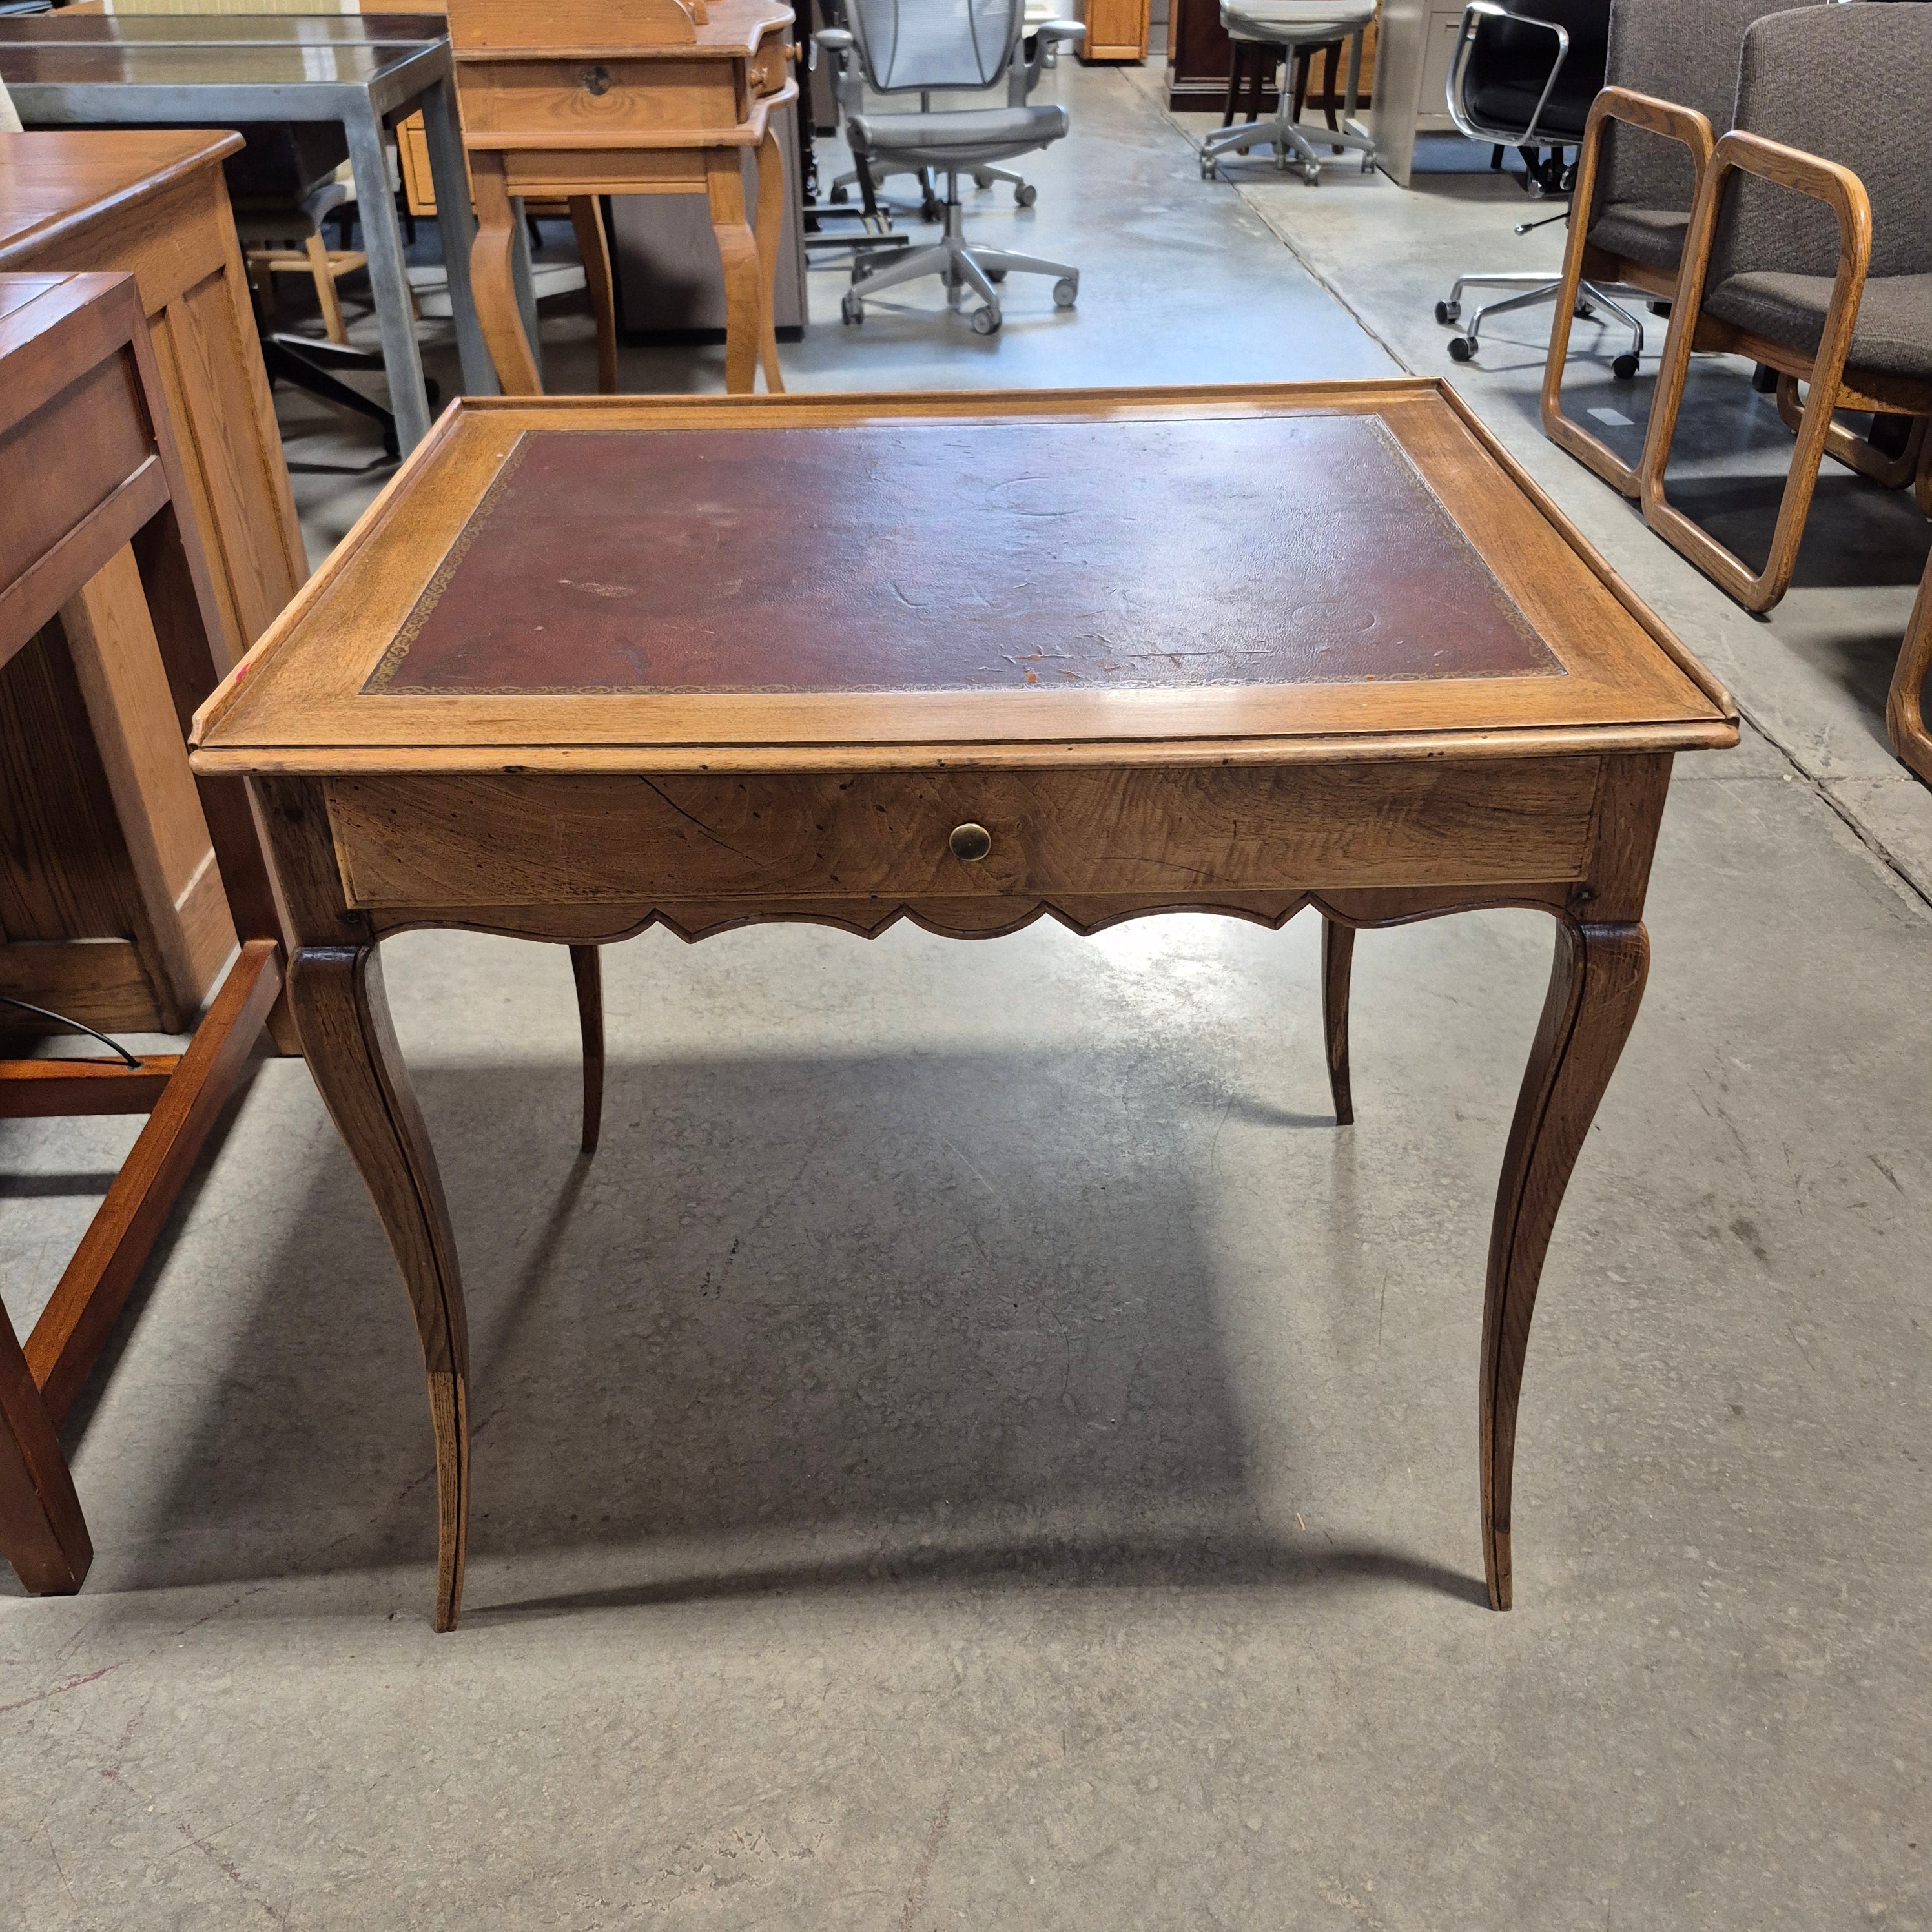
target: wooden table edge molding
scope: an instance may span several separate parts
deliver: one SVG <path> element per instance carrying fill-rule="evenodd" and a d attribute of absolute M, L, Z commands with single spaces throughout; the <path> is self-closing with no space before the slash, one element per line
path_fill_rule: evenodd
<path fill-rule="evenodd" d="M 1082 934 L 1156 911 L 1211 911 L 1277 928 L 1310 905 L 1322 915 L 1324 1040 L 1338 1127 L 1353 1121 L 1347 1026 L 1354 932 L 1488 907 L 1546 911 L 1557 926 L 1549 989 L 1515 1108 L 1492 1225 L 1478 1375 L 1479 1519 L 1489 1602 L 1512 1603 L 1510 1504 L 1516 1419 L 1532 1310 L 1562 1196 L 1639 1008 L 1648 963 L 1642 908 L 1675 752 L 1736 743 L 1730 699 L 1443 382 L 1407 378 L 1359 385 L 464 403 L 451 411 L 194 724 L 197 771 L 245 775 L 271 846 L 296 940 L 290 999 L 316 1081 L 370 1191 L 410 1295 L 427 1378 L 439 1484 L 436 1628 L 453 1628 L 461 1606 L 470 1492 L 467 1332 L 455 1243 L 434 1154 L 389 1022 L 379 955 L 383 938 L 422 926 L 499 932 L 570 947 L 584 1046 L 584 1148 L 598 1139 L 604 1049 L 596 947 L 660 924 L 688 941 L 768 920 L 819 922 L 870 938 L 903 919 L 951 938 L 995 938 L 1048 916 Z M 1400 571 L 1371 572 L 1362 594 L 1396 640 L 1419 622 L 1436 656 L 1406 680 L 1379 641 L 1367 658 L 1321 656 L 1316 675 L 1246 668 L 1233 692 L 1238 731 L 1184 729 L 1226 710 L 1210 671 L 1174 667 L 1183 690 L 1071 690 L 1003 682 L 985 702 L 1008 736 L 865 732 L 910 695 L 926 720 L 965 715 L 950 686 L 914 687 L 909 618 L 887 623 L 896 685 L 763 693 L 745 716 L 830 718 L 818 728 L 711 743 L 626 734 L 626 715 L 672 718 L 667 691 L 585 688 L 562 713 L 541 681 L 398 696 L 368 681 L 434 574 L 441 598 L 461 568 L 475 506 L 496 501 L 508 452 L 531 429 L 988 424 L 1007 436 L 1030 417 L 1154 427 L 1160 436 L 1088 437 L 1089 478 L 1138 448 L 1144 466 L 1185 445 L 1162 424 L 1223 425 L 1199 460 L 1256 446 L 1316 461 L 1335 427 L 1255 445 L 1231 434 L 1247 417 L 1329 421 L 1353 410 L 1408 458 L 1415 479 L 1388 496 L 1423 539 L 1433 478 L 1475 479 L 1462 537 L 1530 634 L 1527 654 L 1508 658 L 1439 617 L 1465 567 L 1444 553 L 1420 605 L 1401 604 Z M 786 651 L 802 648 L 801 608 L 850 645 L 852 583 L 872 551 L 851 533 L 816 565 L 839 574 L 840 602 L 799 604 L 788 574 Z M 760 658 L 725 619 L 712 639 L 700 707 Z M 582 531 L 577 462 L 520 457 L 526 476 Z M 988 589 L 1005 529 L 991 510 L 968 515 L 976 585 Z M 1148 729 L 1066 734 L 1036 728 L 1061 700 Z M 682 454 L 644 454 L 612 436 L 626 488 Z M 762 527 L 712 560 L 737 590 Z M 649 600 L 632 635 L 648 659 L 670 634 Z M 1338 689 L 1373 728 L 1324 729 Z M 878 462 L 916 463 L 904 436 L 866 445 Z M 1190 586 L 1191 614 L 1215 609 L 1219 579 Z M 916 466 L 866 486 L 892 502 Z M 574 662 L 589 637 L 583 619 L 562 647 Z M 454 631 L 466 663 L 478 636 L 460 618 Z M 564 715 L 568 742 L 538 740 Z"/>
<path fill-rule="evenodd" d="M 848 420 L 872 406 L 882 418 L 968 420 L 1053 415 L 1073 404 L 1097 413 L 1247 414 L 1322 398 L 1342 390 L 1362 406 L 1426 398 L 1442 400 L 1590 571 L 1717 710 L 1717 720 L 1633 724 L 1606 733 L 1605 748 L 1720 748 L 1736 742 L 1738 715 L 1732 695 L 1619 576 L 1599 550 L 1477 416 L 1453 385 L 1442 379 L 1410 376 L 1345 384 L 1310 382 L 1014 390 L 778 393 L 638 399 L 668 426 L 774 418 L 788 422 Z M 530 397 L 460 398 L 452 403 L 223 685 L 196 713 L 191 740 L 201 770 L 304 771 L 327 769 L 296 745 L 217 746 L 208 742 L 233 710 L 249 680 L 258 675 L 341 576 L 358 552 L 384 530 L 418 477 L 460 434 L 464 421 L 529 410 Z M 357 752 L 356 768 L 392 772 L 488 767 L 501 757 L 501 768 L 651 771 L 748 769 L 794 755 L 795 742 L 540 748 L 514 744 L 412 749 L 372 743 Z M 1394 756 L 1514 756 L 1554 747 L 1551 734 L 1506 730 L 1413 734 Z M 1252 740 L 1196 742 L 1190 754 L 1205 761 L 1261 757 L 1314 760 L 1355 755 L 1360 740 L 1340 734 L 1327 740 L 1290 740 L 1252 754 Z M 544 416 L 596 420 L 610 412 L 610 398 L 579 394 L 542 398 Z M 918 746 L 916 762 L 942 764 L 982 762 L 986 746 L 967 740 Z M 1091 740 L 1082 747 L 1094 755 L 1131 757 L 1147 738 Z M 1073 747 L 1064 740 L 999 754 L 1001 763 L 1027 764 Z M 910 747 L 878 746 L 870 761 L 902 765 L 914 752 Z"/>

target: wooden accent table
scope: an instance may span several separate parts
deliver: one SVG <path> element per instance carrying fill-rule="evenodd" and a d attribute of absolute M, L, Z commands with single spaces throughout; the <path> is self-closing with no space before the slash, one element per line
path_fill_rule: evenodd
<path fill-rule="evenodd" d="M 214 982 L 236 940 L 220 878 L 178 736 L 145 728 L 147 702 L 86 681 L 94 658 L 82 635 L 137 639 L 151 625 L 134 558 L 125 550 L 80 589 L 64 620 L 68 637 L 32 639 L 0 674 L 0 742 L 8 750 L 0 789 L 0 991 L 108 1029 L 184 1030 Z M 130 272 L 182 458 L 184 495 L 211 565 L 218 665 L 236 661 L 286 604 L 308 574 L 224 183 L 221 160 L 240 144 L 233 133 L 100 130 L 0 135 L 0 270 Z"/>
<path fill-rule="evenodd" d="M 62 632 L 95 707 L 125 754 L 130 787 L 157 782 L 158 747 L 172 742 L 230 661 L 221 649 L 214 585 L 196 530 L 188 473 L 177 453 L 148 323 L 125 275 L 0 276 L 0 664 Z M 0 1118 L 145 1112 L 146 1123 L 24 1348 L 0 1310 L 0 1548 L 30 1591 L 77 1590 L 90 1563 L 92 1547 L 56 1435 L 260 1031 L 284 980 L 277 912 L 245 794 L 232 779 L 202 779 L 200 800 L 242 947 L 184 1054 L 142 1058 L 0 1061 Z M 80 593 L 124 556 L 140 604 L 140 619 L 108 626 L 89 621 Z"/>
<path fill-rule="evenodd" d="M 291 1005 L 316 1080 L 374 1195 L 411 1294 L 428 1373 L 439 1475 L 438 1628 L 458 1614 L 469 1491 L 466 1328 L 455 1247 L 434 1157 L 388 1021 L 379 942 L 412 926 L 461 926 L 589 946 L 662 923 L 692 938 L 754 920 L 811 920 L 872 936 L 904 916 L 940 934 L 988 938 L 1050 914 L 1082 933 L 1156 910 L 1216 910 L 1276 926 L 1312 903 L 1328 921 L 1324 982 L 1338 1114 L 1348 1113 L 1346 1017 L 1352 931 L 1481 906 L 1534 906 L 1557 920 L 1555 969 L 1504 1160 L 1491 1246 L 1480 1380 L 1483 1544 L 1491 1602 L 1509 1605 L 1510 1468 L 1520 1372 L 1538 1280 L 1565 1183 L 1639 1004 L 1648 953 L 1641 910 L 1673 753 L 1736 742 L 1729 700 L 1442 384 L 1416 380 L 1217 389 L 461 404 L 388 488 L 286 615 L 196 719 L 198 770 L 250 777 L 293 924 Z"/>
<path fill-rule="evenodd" d="M 473 288 L 484 338 L 506 394 L 536 395 L 542 386 L 512 283 L 517 199 L 528 195 L 568 199 L 599 317 L 600 387 L 616 388 L 615 329 L 609 326 L 610 272 L 596 198 L 604 194 L 706 194 L 722 265 L 727 307 L 726 386 L 730 392 L 750 392 L 761 365 L 769 391 L 782 391 L 772 318 L 772 288 L 783 218 L 784 169 L 770 116 L 797 94 L 785 35 L 795 16 L 782 0 L 564 0 L 535 10 L 512 0 L 451 0 L 448 17 L 478 225 L 473 260 Z M 746 220 L 742 154 L 749 147 L 758 155 L 755 233 Z"/>
<path fill-rule="evenodd" d="M 226 655 L 238 658 L 278 614 L 308 573 L 220 163 L 242 144 L 233 132 L 130 129 L 40 131 L 0 137 L 0 272 L 122 271 L 134 275 L 172 418 L 178 428 L 196 523 L 210 550 Z"/>

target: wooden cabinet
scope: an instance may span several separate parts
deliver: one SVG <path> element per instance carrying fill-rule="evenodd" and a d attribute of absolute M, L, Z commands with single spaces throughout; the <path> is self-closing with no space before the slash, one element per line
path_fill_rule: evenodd
<path fill-rule="evenodd" d="M 1086 26 L 1087 34 L 1078 49 L 1079 59 L 1088 64 L 1133 62 L 1145 58 L 1149 28 L 1149 0 L 1081 0 L 1072 14 Z"/>
<path fill-rule="evenodd" d="M 132 554 L 122 550 L 0 673 L 0 992 L 108 1029 L 182 1030 L 202 1002 L 235 941 L 221 880 L 166 690 L 129 686 L 153 651 L 124 646 L 152 634 Z M 185 488 L 209 558 L 218 668 L 236 662 L 289 601 L 308 573 L 220 164 L 240 142 L 233 134 L 143 130 L 0 134 L 0 271 L 131 272 L 182 454 Z M 76 453 L 57 449 L 49 462 L 70 464 Z M 118 681 L 99 666 L 135 667 Z"/>
<path fill-rule="evenodd" d="M 1406 186 L 1412 176 L 1414 141 L 1419 133 L 1456 131 L 1447 106 L 1448 84 L 1463 8 L 1462 0 L 1382 0 L 1380 45 L 1374 71 L 1373 106 L 1366 123 L 1378 143 L 1381 166 L 1399 184 Z"/>

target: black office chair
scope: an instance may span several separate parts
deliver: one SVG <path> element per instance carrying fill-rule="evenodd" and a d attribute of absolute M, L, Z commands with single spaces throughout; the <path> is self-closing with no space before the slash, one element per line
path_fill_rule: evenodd
<path fill-rule="evenodd" d="M 1492 146 L 1498 167 L 1504 148 L 1515 146 L 1525 158 L 1526 185 L 1532 194 L 1567 194 L 1574 183 L 1574 162 L 1568 152 L 1581 144 L 1592 104 L 1604 83 L 1609 35 L 1610 0 L 1472 0 L 1462 16 L 1448 87 L 1448 112 L 1466 136 Z M 1452 360 L 1467 364 L 1477 353 L 1482 323 L 1490 316 L 1553 302 L 1562 285 L 1560 275 L 1521 271 L 1474 273 L 1460 277 L 1435 314 L 1445 326 L 1461 322 L 1464 292 L 1472 286 L 1510 288 L 1519 292 L 1480 308 L 1448 346 Z M 1642 322 L 1600 288 L 1586 281 L 1580 288 L 1576 313 L 1588 318 L 1600 308 L 1618 318 L 1631 332 L 1631 349 L 1612 362 L 1613 373 L 1623 380 L 1635 377 L 1645 339 Z M 1520 235 L 1544 223 L 1530 220 L 1517 225 Z"/>

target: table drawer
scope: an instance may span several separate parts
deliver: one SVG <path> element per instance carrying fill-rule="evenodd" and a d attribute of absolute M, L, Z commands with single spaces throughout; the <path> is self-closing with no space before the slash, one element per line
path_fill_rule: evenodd
<path fill-rule="evenodd" d="M 369 910 L 679 899 L 1125 894 L 1559 881 L 1582 876 L 1600 761 L 1573 758 L 1292 766 L 578 777 L 525 774 L 335 778 L 327 784 L 332 829 L 349 904 Z"/>
<path fill-rule="evenodd" d="M 622 135 L 730 128 L 740 120 L 730 61 L 577 58 L 472 62 L 462 68 L 462 103 L 466 130 L 471 135 Z"/>
<path fill-rule="evenodd" d="M 790 76 L 790 62 L 798 51 L 782 31 L 767 37 L 750 59 L 748 76 L 750 92 L 754 100 L 776 92 L 784 87 Z"/>

